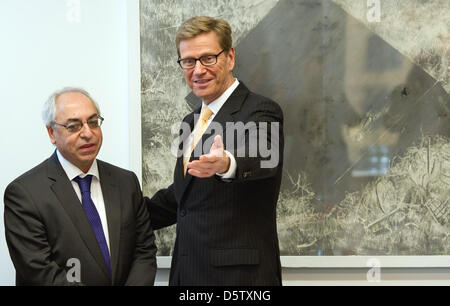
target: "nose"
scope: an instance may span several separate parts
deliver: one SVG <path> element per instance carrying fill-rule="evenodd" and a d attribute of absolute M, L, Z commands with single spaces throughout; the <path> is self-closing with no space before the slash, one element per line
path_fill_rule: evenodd
<path fill-rule="evenodd" d="M 199 61 L 201 60 L 197 60 L 193 69 L 194 74 L 201 74 L 205 73 L 206 70 L 204 65 Z"/>
<path fill-rule="evenodd" d="M 84 138 L 88 138 L 92 137 L 92 131 L 90 127 L 88 126 L 87 122 L 84 122 L 80 133 L 80 136 Z"/>

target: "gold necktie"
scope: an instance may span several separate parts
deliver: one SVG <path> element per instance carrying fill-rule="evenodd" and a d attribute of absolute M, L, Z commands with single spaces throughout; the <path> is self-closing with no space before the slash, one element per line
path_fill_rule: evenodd
<path fill-rule="evenodd" d="M 206 129 L 208 120 L 213 113 L 207 106 L 206 106 L 202 108 L 201 112 L 200 117 L 194 129 L 193 134 L 193 139 L 189 155 L 184 157 L 183 166 L 184 164 L 184 175 L 186 175 L 187 168 L 186 166 L 194 149 L 204 133 Z"/>

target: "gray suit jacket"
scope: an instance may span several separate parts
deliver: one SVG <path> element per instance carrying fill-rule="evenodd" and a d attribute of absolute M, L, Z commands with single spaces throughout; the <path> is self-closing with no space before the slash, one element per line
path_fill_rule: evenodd
<path fill-rule="evenodd" d="M 66 285 L 77 284 L 68 281 L 66 275 L 68 271 L 72 273 L 75 266 L 67 264 L 70 258 L 79 259 L 81 284 L 86 285 L 153 285 L 156 271 L 156 253 L 155 240 L 147 209 L 143 203 L 142 193 L 137 179 L 134 173 L 97 160 L 101 186 L 104 199 L 109 231 L 112 277 L 109 276 L 108 270 L 93 231 L 79 200 L 57 157 L 56 151 L 50 158 L 13 181 L 6 189 L 4 198 L 5 204 L 4 218 L 6 239 L 11 257 L 16 270 L 16 285 Z"/>
<path fill-rule="evenodd" d="M 244 84 L 240 84 L 218 112 L 202 138 L 203 143 L 207 139 L 212 139 L 217 132 L 212 128 L 218 124 L 222 126 L 225 149 L 231 151 L 237 162 L 236 177 L 227 183 L 216 176 L 208 178 L 196 178 L 188 174 L 184 178 L 183 157 L 178 158 L 174 173 L 174 183 L 167 188 L 159 191 L 150 199 L 146 198 L 153 226 L 156 229 L 177 223 L 176 240 L 172 260 L 169 285 L 281 285 L 281 270 L 276 221 L 276 208 L 281 180 L 283 160 L 283 115 L 280 106 L 269 99 L 250 92 Z M 279 128 L 277 135 L 267 134 L 265 138 L 269 147 L 276 144 L 279 161 L 275 167 L 267 168 L 261 167 L 261 161 L 265 159 L 259 150 L 257 156 L 249 156 L 250 130 L 242 135 L 242 142 L 247 148 L 245 157 L 236 152 L 240 145 L 236 144 L 230 149 L 227 131 L 227 122 L 232 123 L 241 122 L 250 128 L 254 122 L 258 133 L 262 132 L 261 123 L 269 125 L 278 124 Z M 194 126 L 194 115 L 200 113 L 200 108 L 184 118 L 184 123 Z M 191 160 L 199 158 L 193 154 Z"/>

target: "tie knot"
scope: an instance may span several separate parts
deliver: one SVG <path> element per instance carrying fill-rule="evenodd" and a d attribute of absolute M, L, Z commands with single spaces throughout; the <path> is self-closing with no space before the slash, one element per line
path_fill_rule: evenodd
<path fill-rule="evenodd" d="M 211 116 L 214 113 L 206 106 L 201 110 L 200 119 L 203 121 L 208 121 Z"/>
<path fill-rule="evenodd" d="M 73 179 L 79 185 L 81 192 L 81 193 L 90 192 L 90 188 L 92 179 L 92 175 L 88 175 L 83 178 L 82 178 L 79 176 Z"/>

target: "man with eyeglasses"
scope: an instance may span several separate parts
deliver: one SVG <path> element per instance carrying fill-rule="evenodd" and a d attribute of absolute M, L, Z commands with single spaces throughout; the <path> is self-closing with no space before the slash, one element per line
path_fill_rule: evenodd
<path fill-rule="evenodd" d="M 52 94 L 46 102 L 43 112 L 43 117 L 51 141 L 56 147 L 54 154 L 42 163 L 13 181 L 6 189 L 4 198 L 5 202 L 4 218 L 6 239 L 11 257 L 16 270 L 16 285 L 153 285 L 156 271 L 156 248 L 147 208 L 144 203 L 139 183 L 134 173 L 96 159 L 102 144 L 102 134 L 101 125 L 103 121 L 98 105 L 85 90 L 77 88 L 65 88 Z"/>
<path fill-rule="evenodd" d="M 184 153 L 178 157 L 174 173 L 174 182 L 166 189 L 158 191 L 151 199 L 146 198 L 154 230 L 177 223 L 176 240 L 173 252 L 169 285 L 281 285 L 281 266 L 276 224 L 276 208 L 281 179 L 283 151 L 283 114 L 277 103 L 252 92 L 240 81 L 234 77 L 235 51 L 232 45 L 231 28 L 225 20 L 208 17 L 194 17 L 181 24 L 176 35 L 176 43 L 179 57 L 177 61 L 183 72 L 187 84 L 201 101 L 201 106 L 184 118 L 182 126 L 190 127 L 190 136 L 185 135 L 185 129 L 180 130 L 180 147 Z M 252 144 L 251 134 L 258 135 L 270 148 L 276 148 L 277 163 L 270 167 L 262 167 L 263 157 L 256 142 Z M 242 155 L 237 143 L 243 144 L 246 154 Z M 235 130 L 242 138 L 232 140 Z M 271 126 L 279 127 L 272 136 Z M 254 156 L 250 156 L 249 152 L 259 152 Z"/>

